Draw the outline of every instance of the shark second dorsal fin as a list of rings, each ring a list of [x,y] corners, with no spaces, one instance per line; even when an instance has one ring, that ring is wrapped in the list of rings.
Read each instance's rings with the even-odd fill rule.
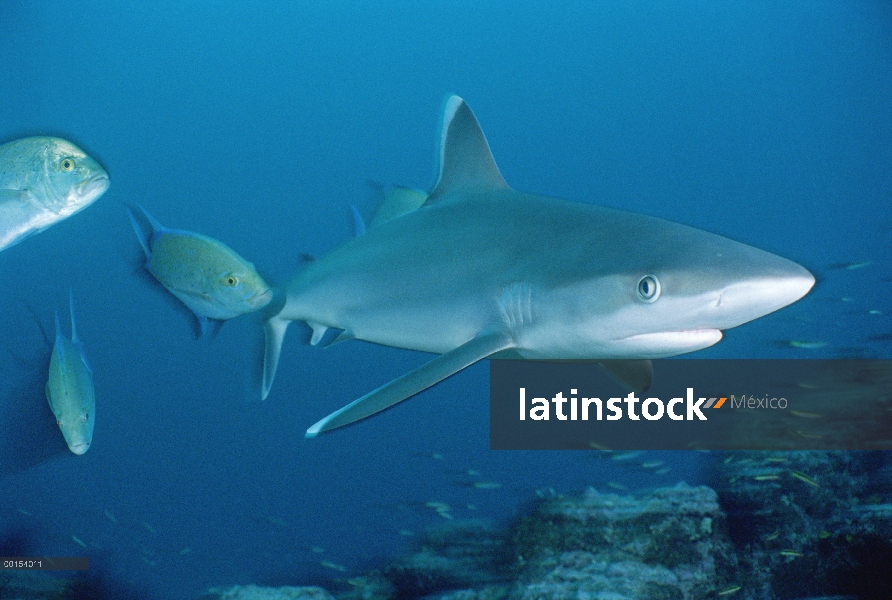
[[[476,118],[463,99],[457,96],[451,96],[447,102],[444,114],[441,137],[439,177],[426,203],[428,205],[451,193],[477,193],[509,189],[493,158],[488,144]]]

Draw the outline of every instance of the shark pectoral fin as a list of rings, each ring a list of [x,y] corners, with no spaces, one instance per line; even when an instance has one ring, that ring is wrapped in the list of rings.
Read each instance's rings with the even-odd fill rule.
[[[452,96],[448,99],[444,112],[441,136],[440,165],[438,180],[426,201],[428,206],[440,198],[451,193],[478,193],[510,189],[499,171],[478,121],[463,99],[457,96]]]
[[[262,399],[266,399],[269,393],[276,373],[277,365],[280,357],[281,349],[285,334],[291,321],[275,316],[267,321],[264,326],[265,338],[265,349],[263,370],[262,393]]]
[[[597,363],[608,372],[615,380],[624,385],[639,393],[646,392],[651,385],[653,374],[652,360],[602,360]]]
[[[420,367],[378,388],[319,421],[306,431],[306,437],[311,438],[323,432],[350,424],[390,407],[443,380],[472,364],[495,353],[512,347],[514,342],[511,336],[502,332],[483,332],[463,345],[442,355]]]

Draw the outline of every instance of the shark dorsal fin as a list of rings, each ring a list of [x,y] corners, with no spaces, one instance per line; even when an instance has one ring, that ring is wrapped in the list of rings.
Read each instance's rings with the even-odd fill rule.
[[[476,118],[463,99],[457,96],[451,96],[445,106],[441,137],[439,177],[426,203],[429,205],[445,195],[452,193],[477,193],[509,189],[493,158],[488,144]]]

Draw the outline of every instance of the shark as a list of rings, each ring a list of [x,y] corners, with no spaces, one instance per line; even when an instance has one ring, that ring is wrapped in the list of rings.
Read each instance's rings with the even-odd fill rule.
[[[702,350],[719,342],[725,331],[780,309],[804,297],[816,282],[812,274],[800,264],[762,250],[703,230],[651,216],[585,203],[526,193],[512,189],[501,175],[477,118],[463,99],[452,95],[444,106],[439,148],[439,171],[436,183],[421,205],[396,212],[325,256],[310,262],[288,283],[264,324],[265,342],[261,396],[269,395],[287,328],[294,321],[303,321],[313,329],[311,344],[318,345],[332,329],[341,331],[334,341],[353,339],[440,355],[425,364],[372,391],[315,423],[305,432],[308,438],[361,420],[406,399],[481,360],[491,358],[539,360],[592,360],[634,389],[646,390],[652,378],[651,360]]]

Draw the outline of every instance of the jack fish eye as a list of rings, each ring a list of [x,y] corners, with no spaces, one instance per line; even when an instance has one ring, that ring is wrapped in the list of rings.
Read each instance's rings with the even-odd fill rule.
[[[225,285],[229,287],[234,287],[239,284],[239,280],[237,276],[231,275],[227,275],[223,277],[222,282]]]
[[[74,160],[70,158],[65,158],[60,161],[60,166],[62,170],[68,172],[73,170],[75,166]]]
[[[640,279],[637,285],[637,295],[640,300],[647,303],[653,303],[659,297],[661,289],[659,281],[656,276],[650,275],[646,275]]]

